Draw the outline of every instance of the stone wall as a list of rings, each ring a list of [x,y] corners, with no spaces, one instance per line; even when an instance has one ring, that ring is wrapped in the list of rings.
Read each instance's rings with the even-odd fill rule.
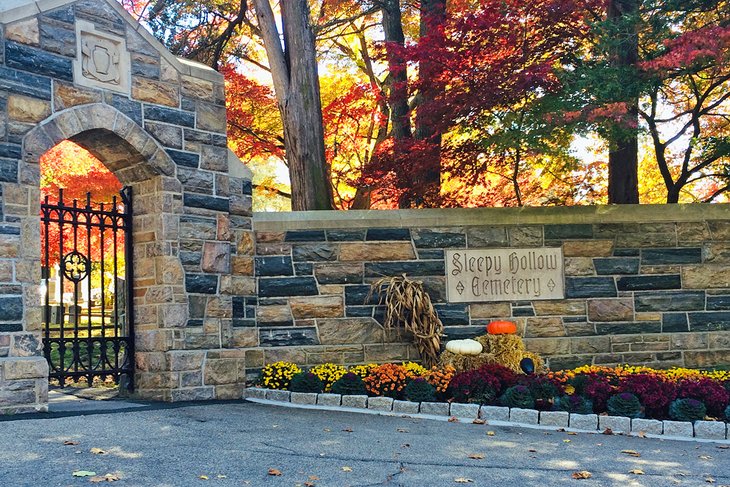
[[[448,338],[470,337],[484,333],[484,326],[495,318],[516,321],[529,349],[548,357],[553,369],[588,364],[645,364],[661,367],[679,365],[702,367],[730,363],[730,205],[645,206],[503,209],[465,209],[269,214],[254,214],[256,242],[255,268],[259,295],[257,304],[234,300],[234,326],[247,326],[258,332],[258,349],[266,363],[282,357],[302,364],[329,361],[340,363],[417,359],[412,347],[404,343],[383,344],[377,322],[382,320],[383,310],[374,300],[366,301],[370,283],[381,277],[405,274],[423,281],[441,318]],[[563,247],[566,296],[563,300],[456,304],[446,302],[444,249],[455,248],[543,247]],[[247,361],[249,369],[261,364]]]
[[[241,397],[243,353],[234,348],[250,344],[247,331],[232,327],[232,295],[253,295],[250,173],[227,150],[224,78],[209,67],[173,57],[114,0],[3,0],[0,4],[0,413],[46,409],[48,372],[41,346],[39,188],[39,158],[57,143],[70,139],[95,154],[126,185],[132,186],[134,198],[133,225],[135,279],[133,285],[135,305],[136,394],[143,398],[169,400]]]

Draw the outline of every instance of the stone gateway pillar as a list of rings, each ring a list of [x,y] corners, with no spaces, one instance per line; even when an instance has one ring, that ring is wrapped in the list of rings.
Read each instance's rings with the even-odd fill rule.
[[[41,279],[39,157],[63,140],[71,140],[98,157],[134,193],[133,226],[135,280],[132,285],[135,305],[135,394],[143,398],[169,401],[242,397],[244,352],[236,349],[252,343],[248,329],[233,326],[233,294],[242,300],[255,297],[252,256],[250,171],[227,150],[224,82],[221,75],[206,66],[174,57],[113,0],[3,0],[0,4],[0,266],[0,413],[47,410],[48,368],[41,349],[42,310],[39,286]]]

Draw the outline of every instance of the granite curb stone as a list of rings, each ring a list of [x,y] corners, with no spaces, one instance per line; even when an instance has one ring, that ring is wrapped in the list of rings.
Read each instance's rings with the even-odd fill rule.
[[[631,430],[631,418],[626,417],[614,416],[599,416],[599,430],[604,431],[609,428],[613,433],[629,433]]]
[[[510,418],[510,412],[509,408],[505,407],[495,406],[482,406],[480,410],[480,418],[489,421],[501,421],[508,422]]]
[[[370,409],[382,411],[391,411],[393,406],[394,399],[386,397],[369,397],[367,403],[367,408]]]
[[[313,405],[317,404],[317,399],[318,393],[309,393],[291,392],[291,403],[298,404]]]
[[[539,425],[559,427],[565,428],[569,426],[569,413],[566,411],[541,411],[539,415]]]
[[[685,422],[665,420],[664,425],[663,436],[681,437],[693,437],[693,425],[689,422]]]
[[[539,411],[530,409],[514,408],[509,409],[509,421],[513,423],[528,424],[534,425],[538,424],[539,415]]]
[[[338,394],[322,393],[317,396],[317,405],[334,406],[340,406],[341,402],[341,395]]]
[[[660,435],[663,434],[663,422],[659,420],[648,419],[640,418],[634,418],[631,422],[631,433],[640,433],[642,432],[648,434]]]
[[[718,421],[696,421],[694,424],[694,434],[696,438],[711,439],[726,439],[726,424]]]
[[[407,401],[395,400],[393,403],[393,412],[401,413],[406,414],[417,414],[419,411],[419,403],[415,402]]]
[[[569,427],[577,429],[585,430],[590,431],[596,431],[598,428],[598,416],[595,414],[583,414],[571,413],[569,419]]]
[[[244,398],[246,399],[250,398],[261,399],[266,399],[267,389],[254,387],[250,388],[244,388]]]
[[[437,416],[449,415],[449,403],[437,402],[420,402],[420,414],[438,415]]]
[[[266,393],[266,399],[269,400],[284,402],[290,402],[291,398],[289,391],[278,390],[274,389],[269,389]]]
[[[450,415],[459,418],[464,418],[475,419],[479,418],[480,412],[480,406],[477,404],[470,404],[452,403],[450,406]]]
[[[366,409],[368,401],[368,396],[364,395],[343,395],[341,401],[341,406],[346,407],[361,409]]]

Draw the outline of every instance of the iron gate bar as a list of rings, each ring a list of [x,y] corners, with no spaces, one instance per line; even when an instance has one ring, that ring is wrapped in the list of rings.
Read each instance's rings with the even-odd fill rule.
[[[87,192],[85,205],[79,206],[77,199],[70,206],[64,200],[63,189],[59,190],[58,203],[52,203],[47,195],[41,206],[42,233],[45,237],[44,256],[45,272],[43,276],[46,286],[44,305],[44,354],[49,363],[49,377],[57,380],[62,388],[68,380],[86,379],[88,385],[92,385],[94,378],[112,377],[118,384],[123,378],[125,387],[132,389],[134,366],[133,319],[133,295],[130,291],[133,279],[132,216],[132,188],[123,188],[120,200],[114,195],[110,208],[103,203],[93,204],[91,194]],[[58,227],[58,252],[59,270],[56,281],[60,298],[54,318],[50,294],[51,260],[50,234],[53,227]],[[92,261],[94,238],[98,234],[100,293],[100,317],[94,311],[93,289],[94,267]],[[126,261],[123,286],[120,286],[118,237],[124,235],[124,257]],[[83,313],[80,297],[83,279],[87,279],[87,311]],[[73,285],[72,303],[68,310],[63,294],[68,281]],[[108,290],[113,290],[113,312],[108,309],[106,295]],[[106,283],[106,272],[113,268],[113,285],[109,288]],[[110,234],[113,241],[111,256],[105,242]],[[64,233],[71,225],[73,235],[66,239]],[[95,318],[100,318],[100,326],[94,325]],[[72,241],[72,251],[64,251]],[[71,356],[68,365],[66,355],[70,350]],[[81,322],[84,316],[87,320],[85,328]],[[58,351],[58,358],[53,356],[54,349]],[[113,265],[106,265],[110,256]],[[81,246],[86,243],[85,256]],[[99,330],[101,336],[94,336],[94,332]],[[124,297],[122,301],[118,295],[121,291]]]

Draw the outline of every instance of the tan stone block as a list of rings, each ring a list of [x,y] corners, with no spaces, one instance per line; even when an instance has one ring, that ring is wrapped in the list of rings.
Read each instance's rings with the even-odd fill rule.
[[[683,266],[681,274],[683,288],[688,289],[730,288],[730,265],[725,265],[709,264],[707,265],[699,265]]]
[[[590,321],[599,322],[622,321],[633,321],[634,317],[634,303],[633,298],[619,298],[617,299],[592,299],[588,300],[588,317]]]
[[[725,241],[730,240],[730,221],[725,220],[723,221],[711,221],[707,222],[713,240],[723,240]]]
[[[543,226],[528,226],[522,225],[515,227],[508,227],[508,233],[510,245],[512,247],[534,247],[543,245]]]
[[[561,318],[556,317],[544,318],[540,317],[536,318],[531,317],[526,319],[526,330],[524,336],[529,338],[558,337],[567,336]]]
[[[63,109],[85,104],[94,103],[98,103],[102,101],[101,92],[94,90],[60,82],[54,80],[54,105],[57,112]]]
[[[354,243],[345,243],[341,244],[340,253],[340,261],[378,261],[401,260],[410,260],[416,257],[411,242],[397,242],[367,243],[358,242]]]
[[[132,86],[132,97],[139,101],[175,107],[179,107],[179,93],[176,85],[148,79],[140,77],[133,77]]]
[[[268,305],[266,306],[257,306],[256,315],[258,323],[273,323],[290,322],[294,319],[288,305]]]
[[[713,366],[730,364],[730,350],[715,350],[711,351],[691,352],[684,352],[685,365],[688,367],[701,368],[715,367]]]
[[[604,336],[596,336],[594,337],[585,337],[571,338],[570,342],[571,344],[571,353],[576,354],[603,353],[612,353],[610,337]]]
[[[160,79],[163,81],[167,81],[178,82],[179,74],[176,68],[166,60],[162,57],[160,60]]]
[[[179,372],[138,372],[135,376],[135,388],[137,391],[147,389],[172,389],[177,387],[179,382]]]
[[[225,134],[227,127],[227,120],[225,107],[221,107],[206,103],[199,103],[197,111],[197,128],[200,129]]]
[[[167,370],[168,367],[167,354],[163,352],[137,352],[135,355],[135,363],[138,370],[147,372],[152,371],[162,371]]]
[[[196,351],[175,350],[168,352],[170,368],[173,371],[196,370],[201,369],[206,355],[204,351]]]
[[[270,255],[289,255],[292,249],[292,245],[284,243],[260,244],[256,244],[256,254],[261,256]]]
[[[331,284],[329,285],[320,285],[319,288],[321,294],[326,295],[342,295],[344,291],[345,286],[338,284]]]
[[[42,357],[26,357],[22,358],[14,358],[3,362],[4,367],[0,370],[4,369],[3,376],[6,381],[12,380],[31,379],[38,379],[48,377],[48,362]]]
[[[285,232],[255,232],[256,243],[280,243],[284,242],[286,234]]]
[[[586,276],[595,274],[595,270],[592,258],[588,257],[564,257],[564,272],[566,276]]]
[[[251,350],[245,350],[245,366],[248,368],[258,368],[264,366],[264,353],[262,349],[255,349]]]
[[[215,385],[236,383],[239,375],[238,368],[239,368],[239,364],[238,360],[230,359],[223,359],[219,360],[206,360],[204,372],[204,385]]]
[[[253,255],[255,245],[254,236],[253,232],[247,231],[239,231],[241,232],[236,232],[237,236],[237,254],[240,256],[244,256]]]
[[[166,328],[181,328],[186,326],[188,318],[188,304],[164,304],[159,306],[159,313],[162,319],[162,326]]]
[[[571,353],[571,338],[530,338],[524,340],[527,349],[532,352],[547,356],[556,355],[567,355]]]
[[[231,342],[232,346],[241,348],[254,347],[258,345],[258,330],[255,328],[234,328],[232,331]],[[254,365],[250,365],[247,361],[247,366],[252,367],[257,367]],[[249,354],[248,350],[246,356],[248,361]]]
[[[24,283],[37,283],[41,281],[41,267],[39,266],[37,261],[25,259],[20,261],[16,261],[16,281]]]
[[[342,296],[314,296],[310,297],[298,297],[289,299],[292,314],[295,319],[320,318],[335,318],[344,316],[344,305]]]
[[[390,344],[380,344],[364,345],[364,356],[366,362],[382,363],[403,361],[408,360],[409,347],[407,344],[394,343]]]
[[[637,343],[631,344],[630,351],[635,352],[658,351],[666,351],[670,350],[670,342],[643,342],[641,343]]]
[[[307,353],[307,365],[317,365],[327,363],[332,363],[341,365],[345,365],[344,354],[341,352],[324,351],[324,352]]]
[[[28,19],[13,23],[6,26],[4,34],[7,39],[23,44],[38,46],[40,43],[39,26],[37,18],[33,17]]]
[[[672,224],[664,230],[660,228],[658,232],[651,232],[652,228],[646,228],[645,231],[641,231],[634,233],[621,233],[616,236],[616,245],[620,248],[647,247],[672,247],[677,245],[677,238]],[[641,225],[645,227],[647,225]]]
[[[572,240],[563,242],[563,252],[565,257],[606,257],[612,255],[614,244],[613,240]]]
[[[470,304],[470,315],[472,319],[479,319],[502,318],[511,316],[511,308],[509,303],[483,303],[479,304]]]
[[[218,400],[240,400],[243,394],[244,385],[244,383],[237,384],[215,385],[215,398]]]
[[[254,261],[252,257],[238,256],[232,256],[231,261],[232,268],[232,272],[234,275],[249,276],[253,276],[254,272]]]
[[[213,101],[214,96],[213,85],[211,81],[201,79],[190,76],[182,76],[181,79],[182,93],[187,96],[209,101]]]
[[[635,321],[662,321],[662,313],[643,312],[639,312],[635,314]]]
[[[535,301],[532,303],[536,314],[539,316],[578,316],[586,314],[586,303],[582,300],[547,300],[545,301]]]
[[[33,98],[17,95],[9,95],[7,102],[7,106],[8,116],[10,120],[14,121],[36,123],[40,122],[50,116],[51,112],[51,106],[50,102]]]
[[[385,337],[383,329],[380,324],[371,318],[345,318],[341,319],[316,319],[320,343],[324,345],[355,344],[361,344],[378,343],[383,342]]]
[[[679,333],[671,335],[671,350],[697,350],[708,349],[709,345],[709,335],[706,333]]]
[[[275,347],[268,349],[268,348],[264,350],[264,363],[268,364],[280,361],[292,362],[298,365],[304,365],[307,363],[306,358],[306,354],[303,349],[294,347]]]
[[[712,239],[708,224],[707,222],[676,222],[676,230],[679,244],[682,245],[690,243],[695,244]]]
[[[721,332],[717,332],[709,333],[708,341],[711,349],[730,349],[730,331],[723,331]]]
[[[250,295],[256,295],[256,281],[254,277],[233,276],[227,275],[223,275],[221,278],[221,293],[237,296]]]
[[[9,282],[13,280],[13,262],[8,260],[0,261],[0,282]],[[34,267],[38,267],[37,262]]]
[[[730,243],[720,242],[713,242],[705,246],[704,250],[705,262],[720,263],[730,263]]]
[[[8,235],[0,234],[0,257],[7,258],[13,258],[18,257],[20,249],[20,237],[16,235]]]

